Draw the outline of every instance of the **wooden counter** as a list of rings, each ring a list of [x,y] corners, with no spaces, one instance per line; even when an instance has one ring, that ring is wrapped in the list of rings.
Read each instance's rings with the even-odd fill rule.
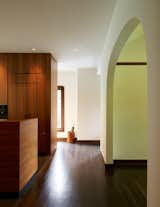
[[[28,120],[15,121],[17,120],[12,121],[8,120],[1,120],[0,123],[0,193],[19,193],[25,186],[36,172],[38,167],[38,119],[26,119]]]

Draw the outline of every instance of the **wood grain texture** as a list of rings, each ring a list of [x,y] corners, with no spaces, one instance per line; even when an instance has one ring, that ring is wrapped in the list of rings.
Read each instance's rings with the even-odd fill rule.
[[[38,157],[37,153],[38,147],[37,143],[38,141],[37,131],[38,131],[38,123],[37,119],[31,119],[23,121],[0,121],[0,178],[0,192],[20,192],[30,179],[37,170]]]
[[[6,55],[2,55],[1,57],[0,55],[0,104],[5,105],[7,104],[7,66]]]
[[[90,145],[68,144],[70,143],[58,143],[57,149],[47,173],[39,176],[29,192],[27,192],[21,199],[17,199],[16,205],[12,205],[16,201],[14,200],[8,205],[8,203],[0,200],[0,206],[5,207],[77,207],[147,207],[147,167],[118,167],[114,169],[114,173],[111,175],[109,170],[105,168],[102,156],[98,146]]]
[[[38,168],[38,119],[29,119],[20,122],[20,147],[19,151],[20,155],[20,159],[19,163],[20,169],[19,191],[21,191],[26,184],[31,178],[34,175]]]
[[[0,65],[1,63],[1,57],[5,56],[5,63],[7,68],[8,80],[7,90],[8,98],[8,117],[10,120],[15,119],[38,118],[38,148],[39,154],[44,154],[46,155],[51,153],[56,145],[56,134],[57,120],[56,116],[57,104],[57,67],[55,59],[51,57],[51,54],[45,53],[46,54],[34,53],[0,53]]]
[[[0,192],[18,192],[19,188],[19,141],[19,123],[17,122],[0,122]]]

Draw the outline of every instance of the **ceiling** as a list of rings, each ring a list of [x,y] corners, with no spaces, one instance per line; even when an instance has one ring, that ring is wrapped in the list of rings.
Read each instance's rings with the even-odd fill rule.
[[[36,48],[36,52],[50,52],[54,55],[58,62],[60,69],[70,70],[75,68],[96,67],[97,63],[102,51],[104,42],[114,6],[116,0],[13,0],[0,0],[0,52],[32,52],[32,48]]]

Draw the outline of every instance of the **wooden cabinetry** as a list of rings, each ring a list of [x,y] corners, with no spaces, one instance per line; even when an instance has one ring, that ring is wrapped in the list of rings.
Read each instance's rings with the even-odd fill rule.
[[[6,56],[4,55],[3,54],[0,58],[0,105],[6,105],[7,103],[7,67],[6,63],[7,65]]]
[[[8,81],[6,85],[3,83],[5,90],[2,91],[8,96],[2,95],[3,99],[8,102],[8,119],[15,119],[38,118],[38,148],[39,154],[50,154],[54,149],[56,145],[56,108],[57,80],[57,69],[56,62],[53,57],[49,54],[22,53],[14,53],[12,54],[8,53],[6,54],[0,54],[0,67],[2,62],[3,64],[7,70],[7,76]],[[0,71],[1,73],[1,66]]]
[[[15,192],[16,193],[20,192],[25,186],[31,178],[36,172],[38,168],[38,149],[37,145],[38,139],[38,119],[26,119],[28,120],[14,121],[0,121],[0,129],[1,127],[0,134],[0,192],[7,193]]]

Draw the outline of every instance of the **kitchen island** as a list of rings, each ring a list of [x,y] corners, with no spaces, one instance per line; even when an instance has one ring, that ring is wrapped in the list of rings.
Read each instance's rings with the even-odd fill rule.
[[[32,118],[33,119],[19,120],[0,120],[0,194],[6,193],[7,194],[18,194],[23,191],[23,190],[36,172],[38,168],[38,119]]]

